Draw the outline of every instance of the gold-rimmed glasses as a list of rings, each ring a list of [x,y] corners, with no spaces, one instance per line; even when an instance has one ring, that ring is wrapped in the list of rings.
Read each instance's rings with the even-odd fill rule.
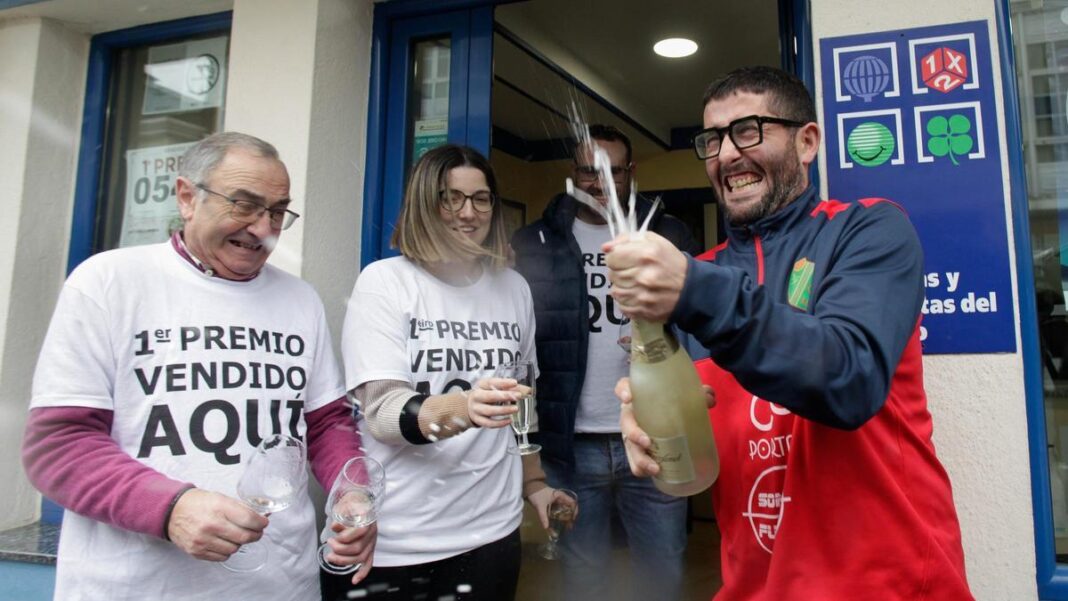
[[[239,222],[247,224],[255,223],[265,212],[269,214],[270,223],[273,228],[283,230],[288,229],[300,215],[294,211],[281,207],[268,207],[254,200],[237,197],[231,197],[208,188],[199,182],[195,187],[209,194],[217,196],[227,201],[231,206],[230,217]]]

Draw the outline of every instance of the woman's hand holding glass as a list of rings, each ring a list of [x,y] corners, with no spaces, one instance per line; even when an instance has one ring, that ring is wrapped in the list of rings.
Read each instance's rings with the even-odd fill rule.
[[[469,418],[474,425],[489,428],[498,428],[510,426],[511,416],[518,411],[517,403],[523,394],[523,390],[518,387],[514,379],[493,377],[480,379],[471,390],[465,392],[467,400]]]
[[[516,395],[515,401],[517,410],[511,416],[511,424],[514,432],[521,438],[517,447],[509,447],[508,451],[514,454],[527,455],[539,452],[542,448],[537,444],[531,444],[528,440],[528,432],[536,419],[535,398],[535,373],[534,362],[527,360],[521,360],[513,362],[499,364],[494,376],[499,379],[503,378]]]
[[[529,502],[536,508],[541,524],[546,530],[548,541],[539,548],[539,553],[544,559],[553,560],[560,558],[556,546],[561,535],[572,528],[579,512],[577,493],[567,489],[560,489],[546,488],[530,495]]]
[[[357,584],[370,570],[377,533],[376,523],[378,510],[384,493],[386,484],[384,467],[371,457],[362,456],[348,460],[337,475],[327,498],[326,513],[331,529],[336,535],[324,541],[318,552],[319,562],[324,571],[333,574],[347,574],[356,572],[351,583]]]

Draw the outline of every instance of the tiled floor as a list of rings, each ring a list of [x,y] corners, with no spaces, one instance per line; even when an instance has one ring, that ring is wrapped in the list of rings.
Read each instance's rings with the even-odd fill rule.
[[[713,522],[695,520],[689,538],[685,561],[684,594],[681,601],[708,601],[721,584],[719,564],[719,532]],[[558,563],[544,560],[537,553],[538,540],[523,544],[523,561],[516,601],[551,601],[562,598],[561,589],[561,579]],[[616,587],[609,599],[630,599],[626,594],[627,589],[628,559],[626,548],[616,548],[614,552],[612,573],[605,575]]]

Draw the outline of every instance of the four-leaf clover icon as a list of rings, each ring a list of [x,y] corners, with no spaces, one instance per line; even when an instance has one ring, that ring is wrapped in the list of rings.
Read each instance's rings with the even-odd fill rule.
[[[936,116],[928,121],[926,127],[927,133],[931,136],[928,140],[927,147],[932,154],[940,157],[948,155],[955,166],[959,164],[955,157],[959,155],[965,155],[973,149],[973,139],[970,134],[972,123],[965,115],[955,114],[947,118],[943,116]]]

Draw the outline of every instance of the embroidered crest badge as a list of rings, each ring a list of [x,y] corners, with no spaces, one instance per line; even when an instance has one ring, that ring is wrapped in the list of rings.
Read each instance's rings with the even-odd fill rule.
[[[814,270],[814,264],[806,258],[801,258],[795,262],[790,276],[788,288],[788,303],[793,306],[803,311],[807,311],[809,306],[811,289]]]

